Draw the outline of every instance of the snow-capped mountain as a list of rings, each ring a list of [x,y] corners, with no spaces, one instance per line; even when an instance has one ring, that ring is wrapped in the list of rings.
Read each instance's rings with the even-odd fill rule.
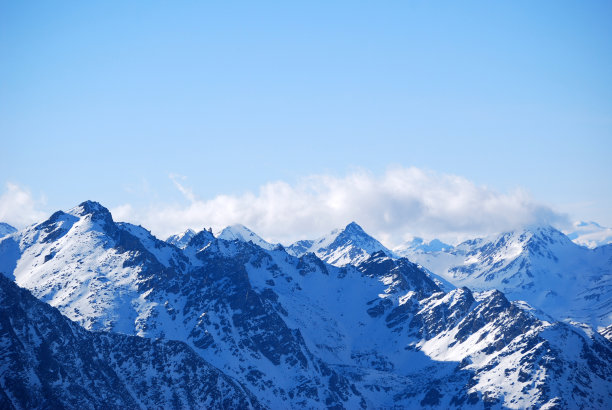
[[[513,300],[523,300],[560,320],[571,319],[587,323],[595,327],[604,327],[612,323],[612,245],[591,249],[577,245],[559,231],[549,226],[535,226],[486,238],[467,241],[448,251],[427,253],[412,252],[410,258],[457,286],[466,286],[476,290],[499,289]]]
[[[172,235],[166,239],[166,243],[167,242],[179,248],[180,249],[184,249],[192,238],[197,234],[193,229],[188,229],[178,234]]]
[[[235,224],[227,227],[218,233],[217,237],[224,240],[229,241],[234,241],[234,240],[246,242],[251,242],[260,247],[268,250],[272,250],[278,246],[278,244],[271,244],[266,241],[260,237],[252,231],[243,225],[239,224]]]
[[[180,408],[195,407],[218,408],[259,408],[257,400],[245,387],[223,374],[200,357],[184,343],[160,339],[156,340],[111,333],[89,332],[61,315],[59,311],[40,301],[5,277],[0,274],[0,379],[0,409],[53,408]]]
[[[56,307],[65,315],[88,329],[110,331],[153,338],[167,338],[185,341],[203,357],[225,373],[235,377],[253,389],[266,407],[281,402],[313,406],[320,401],[355,407],[363,398],[351,391],[347,381],[309,352],[298,330],[288,327],[279,311],[271,307],[270,294],[254,292],[243,265],[252,255],[239,253],[242,248],[262,253],[263,249],[251,243],[216,239],[207,231],[196,234],[190,241],[184,252],[172,245],[158,240],[143,228],[128,224],[114,222],[108,210],[95,202],[84,202],[66,213],[57,211],[50,219],[4,238],[0,243],[0,271],[42,300]],[[312,269],[307,262],[301,268]],[[300,261],[294,259],[294,269]]]
[[[573,229],[565,233],[574,243],[590,248],[594,248],[612,243],[612,228],[603,227],[595,222],[582,222],[584,221],[574,223]]]
[[[0,222],[0,238],[15,232],[17,231],[17,229],[10,225],[6,223],[2,222]]]
[[[129,334],[139,334],[145,331],[141,325],[154,309],[154,304],[141,297],[149,282],[162,281],[168,278],[185,272],[188,260],[177,248],[155,238],[143,228],[128,224],[116,224],[108,210],[95,202],[87,201],[67,212],[57,211],[48,220],[7,236],[0,243],[0,271],[13,278],[19,286],[27,288],[38,298],[61,310],[64,315],[79,322],[87,329],[116,331]]]
[[[571,324],[559,323],[523,303],[511,302],[499,291],[475,293],[463,287],[445,293],[422,268],[408,260],[394,258],[384,249],[352,257],[350,251],[372,243],[352,224],[325,244],[329,249],[342,250],[352,263],[339,267],[327,264],[310,251],[294,257],[281,247],[266,250],[251,241],[218,239],[206,230],[195,234],[184,249],[159,241],[143,228],[114,222],[108,211],[96,203],[85,203],[66,213],[57,213],[49,220],[0,239],[0,270],[75,321],[90,328],[185,342],[204,360],[252,392],[264,407],[358,408],[405,407],[569,407],[610,408],[612,404],[612,344],[596,332]],[[76,288],[80,280],[88,284]]]
[[[378,241],[369,235],[355,222],[351,222],[345,228],[334,230],[328,234],[315,240],[305,240],[299,241],[287,247],[287,252],[295,256],[300,256],[310,252],[314,253],[322,260],[332,265],[341,267],[349,264],[356,265],[367,259],[373,254],[377,252],[382,252],[387,255],[391,255],[391,252]]]

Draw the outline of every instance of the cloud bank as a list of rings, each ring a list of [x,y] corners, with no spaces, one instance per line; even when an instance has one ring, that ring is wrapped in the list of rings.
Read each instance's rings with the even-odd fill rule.
[[[27,189],[23,188],[16,184],[8,182],[5,186],[5,191],[0,197],[0,222],[5,222],[17,228],[22,228],[32,223],[40,221],[46,217],[47,213],[40,210],[44,203],[44,199],[36,200]]]
[[[115,219],[138,223],[150,229],[162,238],[187,228],[199,230],[205,227],[220,228],[241,222],[271,242],[289,243],[295,240],[317,237],[334,228],[343,226],[355,220],[367,231],[388,246],[395,246],[415,236],[440,239],[453,242],[471,237],[495,233],[534,223],[549,223],[559,226],[567,223],[567,218],[545,205],[539,203],[523,190],[502,193],[477,185],[463,177],[413,168],[394,167],[378,177],[367,171],[358,171],[342,177],[317,175],[305,178],[292,185],[285,182],[270,182],[260,187],[257,193],[248,192],[241,195],[220,195],[210,199],[199,199],[192,189],[185,186],[186,178],[176,175],[169,175],[173,182],[186,199],[187,204],[154,205],[146,209],[136,209],[126,204],[111,210]]]

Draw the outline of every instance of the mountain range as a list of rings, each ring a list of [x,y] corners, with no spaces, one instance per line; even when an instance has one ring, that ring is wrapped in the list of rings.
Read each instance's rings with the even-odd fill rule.
[[[589,250],[576,245],[553,228],[541,227],[443,248],[410,250],[407,258],[389,250],[354,223],[315,240],[304,240],[286,247],[268,243],[242,225],[230,226],[215,236],[210,230],[188,231],[161,241],[143,227],[114,221],[109,211],[98,203],[87,201],[66,212],[58,211],[46,220],[0,238],[0,289],[2,369],[0,404],[7,408],[99,406],[122,407],[379,408],[383,407],[414,408],[431,407],[454,408],[612,408],[612,344],[603,336],[610,336],[610,248]],[[554,303],[538,305],[539,297],[554,291]],[[555,281],[579,290],[564,294]]]
[[[523,300],[559,320],[572,320],[586,323],[596,328],[604,328],[612,324],[612,245],[606,245],[591,249],[577,245],[561,232],[549,226],[535,226],[490,237],[466,241],[454,247],[434,252],[407,250],[402,254],[424,266],[457,286],[467,286],[475,290],[498,289],[514,300]]]

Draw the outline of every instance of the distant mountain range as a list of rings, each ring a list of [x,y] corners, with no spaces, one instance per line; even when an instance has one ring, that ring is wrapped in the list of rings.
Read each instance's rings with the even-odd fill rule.
[[[108,209],[89,200],[66,212],[58,211],[47,220],[0,238],[0,270],[7,279],[0,279],[0,389],[0,408],[54,407],[275,408],[528,408],[612,408],[612,344],[610,340],[610,246],[584,249],[551,227],[537,227],[467,242],[456,247],[416,243],[403,253],[388,250],[354,222],[319,239],[301,241],[286,247],[268,243],[244,226],[234,225],[215,235],[210,230],[188,231],[161,241],[144,228],[114,221]]]
[[[597,329],[612,325],[612,244],[591,249],[577,245],[561,232],[549,226],[534,226],[525,229],[464,242],[455,247],[435,252],[407,251],[402,254],[424,266],[457,286],[467,286],[475,290],[499,289],[513,300],[522,300],[560,320],[569,319],[586,323]]]
[[[566,232],[567,236],[574,242],[585,247],[594,248],[612,243],[612,228],[604,227],[594,222],[585,222],[583,221],[574,223],[573,229]]]

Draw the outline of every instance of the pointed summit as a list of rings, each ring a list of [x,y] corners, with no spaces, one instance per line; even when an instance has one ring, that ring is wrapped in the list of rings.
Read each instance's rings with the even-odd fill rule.
[[[181,248],[185,251],[193,252],[197,252],[201,250],[207,246],[216,239],[209,227],[209,230],[204,229],[199,232],[194,234],[185,245]]]
[[[239,224],[234,224],[223,229],[217,236],[217,238],[229,241],[233,241],[235,240],[245,242],[251,242],[256,245],[264,249],[269,250],[274,250],[277,246],[276,244],[272,244],[266,241],[252,231],[248,228],[243,225]]]
[[[86,200],[88,201],[83,202],[77,206],[69,210],[67,214],[83,219],[83,218],[90,219],[94,224],[98,224],[100,228],[110,234],[114,234],[116,230],[116,227],[110,211],[99,203],[94,201]]]
[[[355,222],[351,222],[342,229],[335,229],[328,234],[314,241],[300,241],[294,244],[289,247],[294,253],[298,251],[302,255],[308,252],[313,252],[321,259],[328,263],[338,266],[356,265],[367,259],[373,254],[377,252],[382,252],[386,255],[390,256],[391,252],[382,244],[364,231],[362,227]]]
[[[188,244],[192,238],[196,235],[195,231],[190,228],[180,233],[172,235],[167,238],[165,242],[172,244],[180,249],[184,249]]]
[[[76,216],[84,216],[90,214],[90,215],[97,214],[106,214],[106,213],[110,214],[109,210],[96,201],[88,200],[83,202],[77,206],[71,209],[68,213],[72,214]]]
[[[361,226],[356,223],[356,222],[353,221],[346,225],[346,226],[344,229],[345,232],[352,232],[360,234],[365,234],[365,232]]]

